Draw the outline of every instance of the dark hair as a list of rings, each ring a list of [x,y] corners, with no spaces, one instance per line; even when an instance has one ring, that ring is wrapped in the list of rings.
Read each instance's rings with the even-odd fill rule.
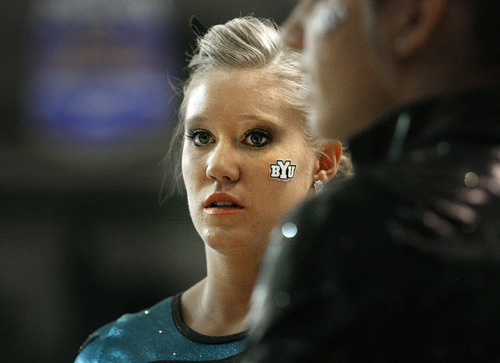
[[[474,34],[478,45],[478,49],[481,53],[481,57],[485,62],[498,65],[500,62],[500,23],[499,19],[500,11],[500,0],[467,0],[474,13]]]

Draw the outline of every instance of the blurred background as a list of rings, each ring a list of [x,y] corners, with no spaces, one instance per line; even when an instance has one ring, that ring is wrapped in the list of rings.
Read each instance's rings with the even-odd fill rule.
[[[203,244],[190,222],[185,196],[175,195],[160,204],[160,191],[163,179],[162,160],[167,150],[170,133],[176,121],[176,111],[180,101],[171,88],[186,77],[187,54],[193,50],[195,38],[188,26],[189,17],[195,13],[206,26],[221,23],[241,15],[269,17],[281,24],[296,1],[284,0],[7,0],[0,2],[2,18],[0,25],[0,143],[0,362],[72,362],[80,345],[93,330],[125,313],[138,311],[186,288],[206,275]]]

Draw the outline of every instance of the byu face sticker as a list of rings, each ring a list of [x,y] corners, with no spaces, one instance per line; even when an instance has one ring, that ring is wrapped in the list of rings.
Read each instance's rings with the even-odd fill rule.
[[[289,181],[294,177],[296,169],[296,165],[292,165],[291,160],[281,161],[283,160],[277,160],[276,164],[270,164],[270,179],[276,179],[284,181]]]

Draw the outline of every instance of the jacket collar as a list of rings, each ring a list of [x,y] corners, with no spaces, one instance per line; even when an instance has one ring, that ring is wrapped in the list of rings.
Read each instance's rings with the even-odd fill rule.
[[[493,138],[500,142],[500,88],[469,91],[456,95],[449,95],[430,98],[400,107],[393,111],[374,124],[367,130],[351,138],[348,142],[354,164],[359,165],[380,161],[397,160],[409,149],[417,147],[421,144],[446,135],[449,136],[461,134],[466,137],[488,137]]]

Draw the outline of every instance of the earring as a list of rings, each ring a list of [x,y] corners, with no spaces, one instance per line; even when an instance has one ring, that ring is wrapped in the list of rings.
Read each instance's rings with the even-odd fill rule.
[[[315,180],[313,184],[315,190],[317,191],[321,190],[324,186],[324,183],[320,180]]]

